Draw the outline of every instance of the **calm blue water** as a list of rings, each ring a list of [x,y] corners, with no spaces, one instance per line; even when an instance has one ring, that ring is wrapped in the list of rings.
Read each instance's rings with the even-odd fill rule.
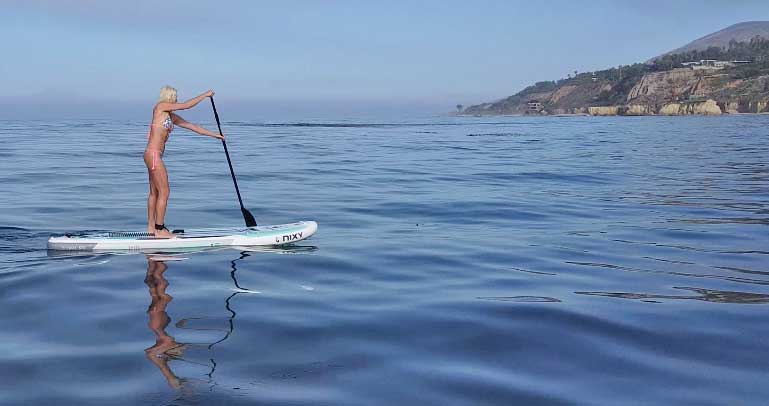
[[[765,404],[769,396],[769,116],[740,116],[713,118],[437,118],[371,121],[348,119],[223,123],[245,203],[262,225],[314,219],[321,225],[316,237],[289,249],[246,252],[227,250],[177,255],[173,261],[139,255],[55,256],[44,249],[49,233],[79,230],[141,230],[145,224],[146,171],[142,159],[146,122],[69,121],[51,122],[0,122],[0,349],[0,405],[114,405],[261,404],[322,405],[695,404],[700,405]],[[173,190],[166,224],[178,228],[238,225],[242,221],[221,146],[216,140],[175,130],[165,154]]]

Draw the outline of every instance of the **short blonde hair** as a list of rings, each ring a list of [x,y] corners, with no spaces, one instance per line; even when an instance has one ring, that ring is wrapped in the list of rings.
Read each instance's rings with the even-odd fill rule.
[[[167,85],[160,89],[159,102],[163,102],[176,103],[177,99],[177,89]]]

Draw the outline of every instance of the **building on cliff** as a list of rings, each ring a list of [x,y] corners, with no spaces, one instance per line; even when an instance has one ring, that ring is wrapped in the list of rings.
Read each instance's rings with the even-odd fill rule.
[[[526,113],[529,114],[541,114],[544,108],[543,104],[540,101],[536,100],[530,100],[527,102],[527,106]]]
[[[704,60],[685,62],[681,63],[682,66],[695,70],[699,70],[712,69],[716,70],[750,63],[750,61],[738,60],[729,61],[725,61],[709,59],[702,59]]]

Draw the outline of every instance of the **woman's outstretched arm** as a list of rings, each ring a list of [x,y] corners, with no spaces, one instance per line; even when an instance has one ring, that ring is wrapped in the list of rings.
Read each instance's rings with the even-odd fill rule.
[[[162,111],[171,112],[171,111],[189,109],[195,106],[207,97],[211,97],[215,94],[212,90],[208,90],[208,91],[185,102],[181,103],[174,103],[162,102],[158,103],[157,108]]]
[[[225,138],[221,135],[208,130],[198,125],[189,122],[185,120],[180,116],[174,113],[170,113],[173,123],[178,126],[184,128],[188,129],[198,134],[208,136],[219,139]]]

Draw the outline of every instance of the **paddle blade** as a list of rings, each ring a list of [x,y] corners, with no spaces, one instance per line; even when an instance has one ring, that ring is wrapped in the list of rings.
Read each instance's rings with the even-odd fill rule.
[[[257,225],[255,219],[251,213],[246,209],[245,208],[241,208],[242,213],[247,227],[256,227]]]

